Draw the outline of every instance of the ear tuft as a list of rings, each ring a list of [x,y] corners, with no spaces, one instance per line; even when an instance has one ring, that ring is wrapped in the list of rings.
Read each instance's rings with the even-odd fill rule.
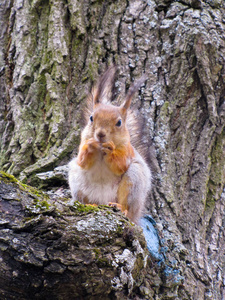
[[[140,77],[142,78],[140,78],[132,84],[127,93],[126,96],[124,104],[123,103],[122,107],[127,110],[128,109],[129,109],[131,102],[132,99],[134,95],[139,89],[147,79],[147,75],[145,74]]]
[[[99,79],[97,83],[92,90],[91,95],[92,95],[93,103],[94,106],[100,103],[102,103],[106,104],[111,102],[113,88],[115,83],[115,80],[117,69],[114,65],[107,69]]]

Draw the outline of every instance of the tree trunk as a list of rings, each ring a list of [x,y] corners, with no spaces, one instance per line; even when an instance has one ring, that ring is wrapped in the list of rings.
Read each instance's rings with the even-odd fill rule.
[[[145,72],[149,80],[134,101],[146,120],[145,124],[144,137],[151,140],[156,152],[151,164],[154,169],[154,185],[148,205],[153,216],[164,239],[164,245],[168,250],[165,254],[184,277],[183,284],[176,291],[179,299],[225,299],[225,238],[224,234],[225,218],[225,78],[225,4],[223,0],[184,0],[180,1],[156,0],[81,1],[61,0],[50,1],[38,0],[4,0],[0,7],[0,23],[1,27],[0,44],[0,134],[1,138],[0,151],[0,165],[2,169],[20,177],[23,181],[35,184],[35,174],[67,163],[77,151],[79,141],[81,113],[85,96],[92,82],[108,65],[115,63],[119,69],[119,76],[116,85],[116,93],[124,92],[133,80]]]

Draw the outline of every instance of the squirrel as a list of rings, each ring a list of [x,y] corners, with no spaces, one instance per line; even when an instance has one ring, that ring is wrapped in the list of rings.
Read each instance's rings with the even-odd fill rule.
[[[110,205],[115,205],[120,208],[130,220],[137,224],[143,213],[148,192],[151,188],[152,174],[150,169],[145,160],[132,144],[130,133],[136,131],[134,123],[137,122],[134,117],[129,111],[132,99],[135,93],[141,86],[146,81],[146,77],[140,79],[132,85],[125,96],[125,100],[121,106],[115,106],[111,104],[110,98],[115,80],[116,68],[113,66],[107,69],[100,78],[87,99],[87,109],[85,115],[87,123],[81,134],[81,140],[78,155],[69,164],[69,184],[72,196],[72,200],[69,204],[74,204],[75,199],[85,204]],[[129,119],[133,128],[128,129],[128,125]],[[145,146],[139,145],[140,148]]]

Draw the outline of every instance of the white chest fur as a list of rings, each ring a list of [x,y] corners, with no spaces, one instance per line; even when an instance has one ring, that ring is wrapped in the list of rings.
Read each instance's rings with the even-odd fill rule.
[[[107,204],[110,202],[117,202],[117,194],[118,184],[122,178],[119,176],[117,176],[112,173],[102,160],[97,160],[93,167],[89,170],[85,170],[78,166],[75,157],[75,159],[70,162],[69,167],[70,171],[69,172],[69,182],[73,198],[73,201],[77,199],[77,194],[80,192],[87,197],[90,203],[103,204]]]

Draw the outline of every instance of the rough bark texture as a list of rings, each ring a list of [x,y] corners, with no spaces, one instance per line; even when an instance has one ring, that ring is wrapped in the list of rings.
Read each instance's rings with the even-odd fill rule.
[[[165,291],[176,291],[181,282],[180,278],[165,261],[157,265],[153,257],[148,259],[148,252],[141,228],[132,224],[121,213],[115,212],[113,208],[86,206],[77,202],[73,207],[67,205],[65,199],[58,199],[51,197],[17,181],[13,176],[0,172],[0,295],[0,299],[55,299],[71,300],[84,299],[152,299],[155,294],[160,299],[164,298]],[[164,279],[165,270],[170,272],[167,280]]]
[[[145,72],[149,78],[146,84],[134,101],[146,120],[144,138],[152,140],[155,148],[155,183],[149,203],[149,208],[162,233],[167,254],[184,276],[183,287],[177,290],[180,299],[223,299],[225,295],[225,264],[224,260],[225,248],[224,228],[225,224],[225,92],[225,4],[223,0],[189,0],[175,1],[169,0],[124,1],[58,0],[52,1],[4,0],[0,7],[0,60],[1,64],[0,71],[0,164],[3,169],[18,176],[25,181],[35,183],[35,173],[51,170],[56,166],[65,164],[76,152],[79,138],[80,114],[85,96],[92,80],[96,79],[97,74],[113,62],[119,66],[119,77],[116,84],[117,92],[124,92],[133,80]],[[167,297],[177,297],[175,292]]]

